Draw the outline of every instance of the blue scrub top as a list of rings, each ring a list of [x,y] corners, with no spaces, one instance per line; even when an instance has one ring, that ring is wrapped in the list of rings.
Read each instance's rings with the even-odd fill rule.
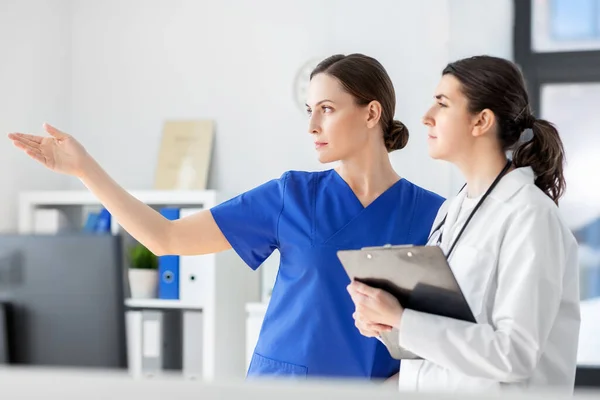
[[[306,172],[290,171],[275,179],[223,203],[211,209],[214,219],[235,251],[251,268],[256,269],[278,248],[280,255],[280,267],[258,341],[248,371],[248,377],[259,376],[386,378],[399,371],[399,361],[391,358],[386,348],[378,339],[362,337],[353,320],[354,305],[346,289],[350,281],[336,255],[337,250],[389,244],[424,244],[443,198],[402,178],[365,208],[349,186],[334,169],[320,172]]]

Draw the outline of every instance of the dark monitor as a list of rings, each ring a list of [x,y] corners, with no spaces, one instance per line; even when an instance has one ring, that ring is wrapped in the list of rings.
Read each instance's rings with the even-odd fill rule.
[[[0,235],[0,303],[8,305],[8,352],[9,364],[67,367],[126,368],[126,348],[121,237],[111,235]]]
[[[0,302],[0,364],[8,364],[9,360],[8,335],[8,309],[9,305],[5,303]]]

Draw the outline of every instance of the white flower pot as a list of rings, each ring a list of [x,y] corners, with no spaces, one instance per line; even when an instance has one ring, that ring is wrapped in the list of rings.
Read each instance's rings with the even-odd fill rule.
[[[132,298],[142,298],[146,299],[151,298],[157,298],[158,286],[158,271],[153,269],[143,269],[129,268],[128,272],[130,289]]]

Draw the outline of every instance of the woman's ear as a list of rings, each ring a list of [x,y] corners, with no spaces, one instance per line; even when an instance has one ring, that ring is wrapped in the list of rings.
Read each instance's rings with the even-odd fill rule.
[[[473,136],[478,137],[484,135],[492,129],[495,124],[496,120],[495,114],[489,109],[484,109],[475,116],[475,121],[472,133]]]
[[[381,104],[377,101],[372,101],[366,106],[367,114],[367,127],[371,129],[375,127],[379,122],[381,117],[382,109]]]

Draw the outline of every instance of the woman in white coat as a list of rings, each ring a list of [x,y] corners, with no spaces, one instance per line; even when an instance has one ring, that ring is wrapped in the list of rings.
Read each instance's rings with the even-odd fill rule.
[[[558,132],[550,122],[533,117],[522,76],[514,64],[506,60],[487,56],[479,56],[456,61],[445,68],[435,96],[435,103],[424,116],[424,124],[429,128],[428,137],[429,152],[433,158],[449,161],[458,167],[466,180],[466,185],[455,198],[448,200],[441,208],[434,224],[428,244],[441,246],[478,323],[471,323],[402,308],[394,296],[354,281],[348,288],[356,307],[354,317],[358,328],[364,336],[377,337],[382,330],[398,329],[400,346],[419,356],[423,360],[402,360],[399,375],[399,388],[409,390],[469,391],[511,387],[521,388],[560,387],[573,391],[579,331],[578,247],[574,237],[560,216],[557,205],[565,187],[563,172],[564,152]],[[533,137],[525,142],[521,136],[526,129],[532,129]]]

